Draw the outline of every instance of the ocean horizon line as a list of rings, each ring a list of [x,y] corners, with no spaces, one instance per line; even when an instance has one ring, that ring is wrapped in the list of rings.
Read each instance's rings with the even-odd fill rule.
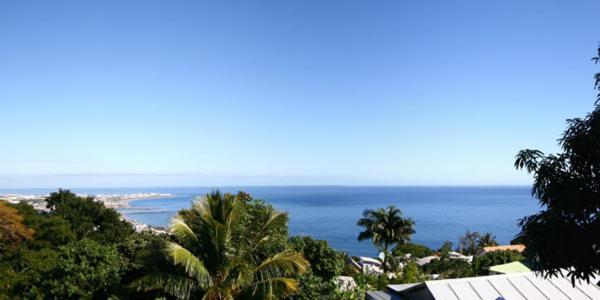
[[[0,191],[5,190],[22,190],[26,189],[30,190],[65,189],[142,189],[146,188],[150,189],[189,188],[218,189],[225,188],[258,188],[263,187],[267,188],[276,187],[284,188],[321,187],[330,187],[367,188],[371,187],[376,188],[396,188],[400,187],[411,188],[484,188],[518,188],[531,187],[531,185],[519,184],[421,184],[400,184],[396,185],[386,184],[377,185],[371,184],[367,185],[351,184],[298,184],[299,185],[284,184],[254,185],[250,184],[251,185],[198,185],[166,186],[158,185],[154,186],[150,185],[130,186],[73,186],[33,187],[0,187]]]

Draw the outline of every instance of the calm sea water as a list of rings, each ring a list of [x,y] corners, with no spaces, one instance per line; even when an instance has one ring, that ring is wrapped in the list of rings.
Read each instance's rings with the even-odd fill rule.
[[[295,235],[307,235],[326,240],[336,249],[347,251],[350,255],[375,255],[376,251],[369,241],[358,242],[356,238],[360,229],[356,224],[364,209],[385,207],[389,205],[395,205],[400,208],[405,216],[413,219],[416,224],[416,232],[412,241],[438,249],[445,240],[455,241],[467,230],[494,233],[500,243],[508,243],[518,231],[518,219],[540,210],[536,200],[532,198],[528,187],[359,187],[337,186],[295,186],[293,187],[229,187],[221,188],[221,192],[234,192],[243,190],[274,205],[277,209],[288,212],[290,217],[290,234]],[[155,192],[175,194],[176,198],[139,200],[131,202],[132,209],[120,210],[127,216],[140,222],[157,226],[165,226],[178,210],[190,207],[192,200],[213,190],[207,187],[191,187],[189,188],[117,188],[95,189],[71,189],[75,192],[92,194],[103,193]],[[43,189],[27,190],[0,190],[0,193],[46,193],[53,190]]]

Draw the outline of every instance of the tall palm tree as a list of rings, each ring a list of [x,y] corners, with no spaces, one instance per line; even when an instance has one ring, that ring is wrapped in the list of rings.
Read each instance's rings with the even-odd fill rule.
[[[494,234],[488,232],[488,233],[483,234],[479,239],[478,243],[479,249],[486,247],[497,246],[498,244],[496,240],[496,238]]]
[[[301,254],[287,250],[282,251],[268,257],[263,257],[256,249],[269,238],[268,232],[286,217],[284,213],[271,212],[269,217],[259,229],[245,235],[242,226],[245,202],[238,197],[227,199],[217,191],[205,196],[203,200],[195,202],[190,210],[182,211],[173,219],[170,230],[173,239],[165,244],[165,253],[174,265],[173,272],[166,274],[149,274],[136,281],[131,285],[141,291],[161,290],[183,300],[193,298],[212,300],[231,299],[269,299],[280,298],[297,290],[299,284],[293,278],[302,273],[308,268],[308,263]]]
[[[409,218],[403,218],[401,210],[392,205],[387,207],[386,209],[382,208],[376,210],[368,209],[364,210],[362,218],[358,220],[357,225],[364,227],[364,231],[360,232],[358,236],[359,241],[370,239],[377,248],[384,252],[383,272],[389,271],[388,260],[389,247],[395,244],[404,244],[409,241],[415,232],[414,227],[414,221]]]
[[[468,229],[463,236],[459,237],[458,251],[465,255],[475,255],[480,246],[481,234],[476,231],[472,232]]]

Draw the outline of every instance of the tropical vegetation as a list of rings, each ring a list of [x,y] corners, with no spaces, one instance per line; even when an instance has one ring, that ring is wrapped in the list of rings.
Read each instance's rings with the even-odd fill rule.
[[[348,258],[345,253],[334,250],[324,241],[305,236],[288,237],[288,215],[277,211],[269,204],[242,192],[235,194],[212,193],[193,203],[192,207],[179,212],[166,234],[146,230],[138,232],[113,209],[105,207],[91,197],[80,197],[67,190],[60,190],[47,197],[47,211],[37,210],[25,203],[11,204],[0,200],[0,299],[197,299],[313,299],[317,297],[328,299],[363,299],[367,281],[346,264]],[[340,275],[356,276],[358,287],[348,290],[340,289],[335,280]]]
[[[467,230],[465,234],[459,238],[459,245],[457,249],[460,252],[466,255],[474,255],[481,249],[485,247],[498,245],[494,235],[492,233],[488,233],[482,234],[478,232],[474,232]]]
[[[490,267],[500,265],[517,261],[523,261],[525,258],[521,253],[515,250],[505,250],[503,251],[494,251],[477,257],[473,260],[472,264],[473,270],[476,275],[488,275]]]
[[[274,253],[269,253],[261,246],[270,241],[270,236],[286,219],[286,214],[272,211],[261,222],[255,223],[250,231],[245,225],[245,198],[239,196],[225,197],[218,191],[205,196],[202,200],[195,202],[190,210],[181,211],[173,220],[170,229],[172,240],[166,242],[164,250],[174,267],[172,272],[164,273],[151,273],[133,282],[132,286],[141,291],[149,291],[159,289],[180,299],[200,298],[210,300],[245,298],[243,299],[275,299],[298,291],[298,283],[294,277],[306,271],[309,265],[301,253],[288,249],[282,249]]]
[[[40,211],[25,203],[11,204],[0,201],[0,283],[0,299],[281,299],[363,299],[365,291],[371,289],[385,289],[388,284],[419,282],[436,278],[456,278],[486,274],[490,266],[523,259],[522,254],[502,251],[475,258],[473,263],[451,257],[452,243],[447,241],[438,251],[410,242],[415,223],[394,206],[364,212],[358,223],[363,229],[358,236],[360,240],[370,239],[378,251],[385,253],[383,274],[366,274],[352,265],[346,253],[332,249],[327,242],[307,236],[288,236],[288,214],[277,211],[269,204],[246,193],[222,194],[217,191],[195,201],[190,208],[179,211],[166,233],[147,230],[138,232],[114,210],[89,197],[80,197],[67,190],[60,190],[47,197],[47,211]],[[493,235],[467,231],[456,250],[467,254],[496,243]],[[341,275],[354,281],[352,287],[342,287],[338,281]],[[422,267],[415,260],[427,256],[438,256]]]
[[[398,257],[404,257],[408,255],[412,258],[421,258],[433,255],[435,252],[426,246],[410,242],[405,242],[407,243],[397,245],[392,251],[393,256]]]
[[[358,220],[357,225],[365,229],[358,234],[358,241],[371,240],[374,245],[382,252],[384,257],[382,267],[384,273],[396,268],[391,259],[392,255],[389,251],[390,246],[406,244],[415,232],[414,227],[414,221],[409,218],[404,218],[400,209],[392,205],[385,208],[381,208],[376,210],[368,209],[364,210],[362,218]]]
[[[592,112],[583,118],[575,118],[567,120],[567,128],[558,141],[562,152],[554,154],[545,154],[541,151],[528,149],[520,151],[516,157],[515,168],[524,169],[533,176],[532,195],[538,199],[543,209],[542,211],[524,218],[520,221],[521,231],[517,238],[526,244],[526,254],[530,259],[531,266],[536,270],[541,271],[546,275],[557,275],[562,274],[570,276],[572,280],[583,279],[588,281],[600,272],[600,253],[598,249],[600,242],[600,92]],[[596,73],[594,88],[600,91],[600,73]],[[592,60],[596,63],[600,62],[600,47],[597,55]]]

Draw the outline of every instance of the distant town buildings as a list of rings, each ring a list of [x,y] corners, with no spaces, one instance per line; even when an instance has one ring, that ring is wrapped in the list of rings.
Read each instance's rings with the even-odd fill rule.
[[[77,194],[77,196],[85,198],[88,197],[93,197],[95,201],[102,202],[106,207],[115,208],[129,208],[129,201],[147,199],[170,198],[174,197],[174,195],[166,193],[125,193],[123,194],[98,194],[94,195],[82,194]],[[48,194],[40,195],[31,194],[33,195],[15,194],[0,194],[0,200],[4,200],[14,204],[23,201],[29,203],[37,209],[41,210],[45,209],[45,199],[49,196]]]
[[[129,201],[148,199],[169,198],[175,197],[174,195],[166,193],[127,193],[123,194],[96,194],[96,195],[80,194],[76,195],[83,198],[93,197],[94,201],[101,202],[107,207],[116,209],[123,208],[129,208]],[[0,194],[0,199],[14,204],[21,202],[25,202],[33,206],[36,210],[47,211],[45,199],[49,196],[48,194],[42,195],[41,194],[37,195],[33,194],[29,195],[19,194]],[[136,231],[140,232],[144,230],[149,230],[155,233],[166,233],[165,229],[153,227],[128,218],[122,218],[133,224]]]

